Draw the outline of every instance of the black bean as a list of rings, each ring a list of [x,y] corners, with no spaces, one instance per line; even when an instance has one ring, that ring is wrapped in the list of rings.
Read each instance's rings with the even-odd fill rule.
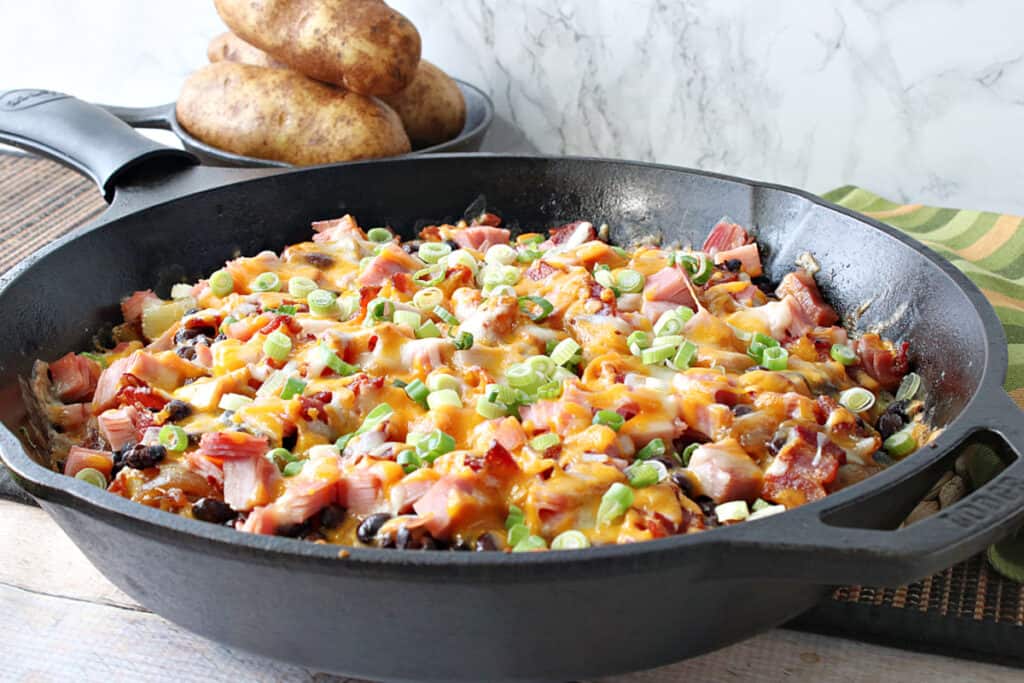
[[[304,255],[305,260],[310,264],[318,268],[323,269],[331,267],[334,263],[334,259],[329,255],[317,252],[309,252]]]
[[[907,411],[910,402],[905,399],[904,400],[894,401],[888,405],[885,412],[897,414],[904,422],[908,422],[910,418]]]
[[[184,315],[187,316],[193,315],[194,314],[201,310],[195,307],[192,307],[186,311]]]
[[[696,501],[704,514],[705,522],[709,527],[718,526],[719,524],[715,510],[716,504],[712,499],[702,496]]]
[[[378,539],[378,547],[385,549],[392,549],[396,547],[396,544],[394,535],[387,535]]]
[[[402,243],[402,249],[409,254],[415,254],[424,241],[417,239],[414,240],[410,240]]]
[[[187,403],[183,401],[175,399],[166,404],[165,409],[167,413],[167,420],[172,422],[181,420],[192,414],[192,407]]]
[[[363,544],[370,544],[373,542],[381,528],[387,521],[391,519],[391,515],[387,513],[377,513],[367,517],[361,522],[357,528],[357,537]]]
[[[414,542],[411,531],[405,526],[401,526],[398,530],[395,536],[395,547],[399,549],[410,549]]]
[[[672,470],[681,466],[681,462],[673,457],[668,455],[659,457],[653,458],[650,460],[653,461],[659,462],[663,465],[669,470]]]
[[[344,521],[347,512],[345,508],[336,504],[332,504],[325,508],[320,513],[320,522],[321,526],[328,529],[338,527]]]
[[[729,259],[724,262],[724,264],[727,270],[734,272],[736,272],[740,270],[742,266],[742,261],[739,259]]]
[[[475,543],[475,550],[479,552],[488,551],[497,551],[499,547],[492,534],[488,533],[485,533],[478,537]]]
[[[886,411],[878,420],[877,425],[877,429],[882,438],[886,439],[894,433],[900,430],[904,425],[904,420],[898,413]]]
[[[310,528],[308,521],[300,523],[292,524],[280,527],[276,531],[277,535],[289,537],[293,538],[297,538],[309,532]]]
[[[671,474],[670,478],[673,483],[679,488],[682,493],[688,497],[692,497],[693,487],[690,477],[685,472],[678,471]]]
[[[217,333],[214,327],[201,325],[194,327],[183,327],[178,330],[174,337],[174,343],[180,344],[199,341],[198,338],[203,337],[207,339],[212,338]]]
[[[175,351],[178,356],[186,360],[192,360],[195,358],[196,354],[195,348],[192,346],[179,346]]]
[[[740,417],[749,414],[753,412],[753,408],[751,406],[744,404],[738,404],[732,407],[732,412],[735,417]]]
[[[235,519],[239,515],[228,504],[214,498],[202,498],[192,504],[192,513],[194,518],[201,521],[218,524],[222,524]]]
[[[771,454],[774,455],[778,454],[785,445],[787,438],[784,434],[778,434],[768,445],[768,449]]]
[[[145,469],[154,466],[163,460],[166,456],[166,449],[160,445],[151,445],[149,446],[138,444],[125,454],[124,459],[124,466],[135,469]]]
[[[774,288],[769,279],[765,276],[759,276],[751,279],[751,283],[753,284],[766,294],[770,295],[774,295]]]
[[[219,333],[213,340],[214,343],[218,342],[223,341],[227,339],[227,336],[223,333]]]
[[[468,551],[472,550],[472,546],[464,539],[461,538],[450,546],[450,550],[455,551]]]

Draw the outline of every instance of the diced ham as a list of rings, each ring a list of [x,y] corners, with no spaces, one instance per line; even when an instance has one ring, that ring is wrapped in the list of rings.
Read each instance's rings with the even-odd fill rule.
[[[549,230],[550,238],[546,243],[548,247],[553,246],[566,246],[568,249],[598,238],[594,227],[590,222],[584,221],[576,221],[558,227],[554,227]]]
[[[64,466],[64,475],[73,476],[82,469],[91,468],[101,471],[109,478],[113,465],[113,456],[110,452],[85,448],[78,446],[72,446],[69,451]]]
[[[729,249],[722,250],[715,253],[714,260],[716,264],[721,264],[731,260],[736,260],[740,261],[742,271],[753,277],[758,277],[763,274],[763,270],[757,245],[752,243]]]
[[[92,414],[91,403],[75,403],[71,404],[53,404],[46,409],[51,422],[58,426],[65,432],[70,432],[76,430],[88,421]]]
[[[446,475],[436,482],[413,506],[415,512],[423,518],[425,527],[435,538],[444,538],[449,535],[451,528],[461,520],[469,519],[479,508],[479,501],[473,494],[475,487],[474,479],[462,476]]]
[[[123,299],[121,303],[122,314],[125,322],[130,323],[140,322],[145,309],[151,306],[163,303],[163,301],[150,290],[145,290],[135,292],[130,296]]]
[[[99,364],[85,357],[73,353],[69,353],[49,365],[49,369],[52,380],[53,391],[61,401],[80,401],[90,399],[96,386],[101,370]]]
[[[668,301],[652,301],[643,299],[641,305],[641,314],[652,323],[656,323],[663,314],[678,308],[678,304]]]
[[[647,278],[644,290],[644,301],[670,302],[676,305],[682,305],[692,308],[696,308],[696,303],[691,295],[686,277],[680,268],[666,268]]]
[[[471,248],[484,253],[492,246],[500,244],[508,244],[510,237],[510,230],[486,225],[474,225],[457,231],[451,237],[461,248]]]
[[[402,272],[413,273],[423,268],[425,264],[417,258],[407,253],[400,247],[393,243],[388,243],[380,249],[379,253],[371,260],[363,270],[357,281],[360,286],[381,286],[389,280],[396,273]]]
[[[820,499],[827,495],[826,486],[835,480],[840,466],[846,462],[845,452],[837,446],[826,436],[803,426],[792,428],[788,439],[764,474],[764,482],[761,498],[785,505],[789,508]]]
[[[645,414],[641,413],[627,420],[620,430],[620,434],[631,438],[637,447],[641,447],[653,440],[659,438],[668,444],[685,433],[687,426],[680,418],[651,414]]]
[[[525,442],[525,434],[519,421],[511,417],[491,422],[497,422],[494,432],[494,438],[500,445],[509,451],[514,451],[520,448]]]
[[[340,475],[337,464],[338,457],[336,449],[332,454],[311,455],[300,474],[285,481],[283,493],[268,506],[254,510],[250,517],[258,516],[251,524],[249,518],[241,530],[259,533],[274,533],[277,527],[284,527],[302,523],[324,508],[336,502],[338,491],[337,485]],[[265,530],[270,524],[275,528]]]
[[[534,431],[542,431],[551,430],[563,436],[582,430],[592,421],[592,414],[590,408],[573,402],[562,400],[558,401],[543,399],[529,405],[521,406],[519,410],[523,425],[531,424]]]
[[[410,340],[402,344],[400,352],[402,366],[414,372],[419,371],[427,372],[444,366],[454,350],[453,342],[449,339],[428,337],[423,339]]]
[[[440,477],[439,473],[432,469],[421,468],[401,480],[390,489],[389,495],[392,511],[396,514],[408,514],[412,509],[414,504],[423,497]]]
[[[719,251],[734,249],[751,241],[750,236],[744,228],[737,224],[728,222],[723,220],[714,226],[703,244],[702,250],[709,253],[713,254]]]
[[[312,223],[312,227],[316,233],[313,237],[314,242],[329,242],[334,241],[344,235],[350,235],[359,237],[361,239],[366,239],[365,233],[361,230],[353,217],[347,214],[341,218],[321,221],[316,221]]]
[[[267,535],[274,535],[278,527],[278,521],[276,517],[276,510],[271,506],[264,506],[253,509],[241,524],[236,523],[238,529],[243,532]]]
[[[204,477],[209,484],[218,488],[223,488],[224,482],[224,473],[222,467],[216,462],[196,451],[188,451],[185,455],[185,460],[189,468]]]
[[[98,425],[101,433],[113,451],[120,450],[130,443],[137,442],[139,438],[137,423],[138,412],[134,406],[126,406],[119,409],[109,409],[100,414],[97,418]]]
[[[123,382],[124,376],[131,361],[131,357],[125,357],[112,362],[109,367],[103,370],[99,377],[93,397],[92,408],[94,413],[98,413],[114,405]]]
[[[196,364],[208,369],[212,368],[213,364],[213,357],[212,352],[209,346],[205,344],[194,344],[195,354],[194,361]]]
[[[463,321],[460,330],[470,332],[476,341],[492,345],[499,344],[504,336],[510,333],[514,328],[519,318],[519,306],[516,298],[511,296],[490,297],[481,303],[470,316]]]
[[[358,469],[346,473],[339,481],[337,487],[337,501],[351,513],[358,515],[367,515],[378,511],[383,502],[382,495],[382,483],[378,474],[367,469]]]
[[[199,448],[202,454],[209,457],[225,459],[243,459],[261,457],[269,450],[269,443],[266,437],[260,437],[237,431],[206,432],[201,436]]]
[[[762,471],[735,439],[729,438],[722,441],[701,445],[692,453],[689,469],[698,479],[702,493],[710,497],[717,503],[736,500],[752,501],[758,497],[762,486]]]
[[[760,320],[769,331],[769,335],[777,339],[798,338],[814,327],[806,318],[803,310],[793,296],[787,296],[780,301],[775,301],[759,306],[748,309],[742,313]]]
[[[839,320],[839,316],[833,308],[825,302],[812,275],[803,270],[798,270],[784,276],[776,291],[776,295],[781,298],[789,296],[793,297],[803,313],[804,317],[817,326],[832,326]]]
[[[136,351],[128,358],[129,362],[124,372],[147,384],[167,391],[171,391],[178,387],[184,378],[194,378],[202,375],[204,371],[173,353],[162,353],[158,356],[142,351]]]
[[[269,503],[276,494],[281,477],[276,465],[266,458],[259,456],[235,457],[225,460],[223,464],[224,484],[224,499],[234,510],[248,510]]]
[[[854,342],[854,348],[859,358],[862,368],[885,389],[892,390],[898,386],[902,378],[909,370],[909,362],[907,356],[909,344],[905,342],[898,345],[895,350],[888,348],[885,343],[877,334],[867,333]]]

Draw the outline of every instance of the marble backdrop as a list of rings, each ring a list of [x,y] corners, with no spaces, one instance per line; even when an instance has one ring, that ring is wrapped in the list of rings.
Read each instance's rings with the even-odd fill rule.
[[[1019,27],[1024,24],[1024,3],[1011,0],[758,0],[559,0],[392,0],[421,29],[427,59],[490,92],[501,115],[522,130],[527,141],[543,152],[655,160],[775,181],[821,191],[846,183],[860,184],[893,198],[1024,213],[1024,193],[1018,170],[1024,158],[1024,48]],[[84,97],[116,104],[150,104],[173,99],[184,75],[204,62],[205,42],[221,29],[210,0],[177,0],[173,2],[0,0],[0,23],[6,39],[0,46],[0,88],[34,86],[68,90]]]

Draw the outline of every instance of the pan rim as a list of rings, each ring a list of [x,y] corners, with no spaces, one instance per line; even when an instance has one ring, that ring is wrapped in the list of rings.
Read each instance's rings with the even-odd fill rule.
[[[327,560],[331,571],[349,570],[441,580],[456,570],[462,578],[493,578],[496,572],[507,573],[514,580],[550,580],[552,570],[568,573],[571,568],[603,573],[613,568],[638,570],[644,560],[652,568],[663,562],[684,562],[690,548],[723,545],[740,536],[744,525],[716,529],[710,534],[688,534],[627,545],[606,546],[566,553],[414,553],[380,549],[318,544],[289,538],[248,534],[163,512],[129,501],[48,469],[32,460],[11,433],[0,431],[0,456],[29,492],[43,500],[115,523],[134,522],[133,533],[203,544],[210,549],[229,554],[246,553],[256,559],[302,561],[315,565]],[[937,266],[963,293],[982,322],[985,341],[984,362],[978,388],[957,417],[946,426],[927,451],[921,451],[857,485],[778,516],[754,522],[764,528],[764,542],[785,543],[785,538],[773,538],[772,530],[787,527],[781,523],[799,515],[820,517],[826,512],[853,504],[909,477],[942,458],[970,432],[982,427],[967,423],[983,393],[1002,389],[1008,358],[1004,332],[994,310],[975,285],[964,274],[926,246],[880,222],[796,188],[707,171],[655,163],[576,156],[476,154],[439,154],[292,169],[288,173],[306,173],[341,167],[356,173],[362,164],[427,164],[449,159],[471,162],[475,159],[488,159],[501,163],[517,160],[562,163],[606,164],[655,169],[722,180],[757,189],[779,190],[846,216],[891,237]],[[42,258],[87,233],[101,228],[125,216],[110,215],[69,233],[31,255],[0,277],[0,302],[9,286]],[[262,180],[281,171],[274,171],[267,175],[204,189],[142,208],[140,212],[203,194]]]

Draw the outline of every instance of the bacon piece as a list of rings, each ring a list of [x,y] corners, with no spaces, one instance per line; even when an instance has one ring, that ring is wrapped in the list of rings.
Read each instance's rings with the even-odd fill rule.
[[[337,501],[350,512],[357,515],[365,515],[377,512],[383,503],[382,494],[382,483],[378,474],[366,469],[358,469],[346,473],[339,481],[337,487]]]
[[[424,267],[424,263],[406,252],[400,247],[393,243],[388,243],[382,247],[379,252],[363,270],[357,281],[360,286],[381,286],[395,274],[401,272],[412,273]]]
[[[804,426],[795,426],[790,432],[789,438],[764,474],[764,483],[761,497],[784,505],[789,508],[820,499],[827,495],[826,486],[835,480],[839,467],[846,462],[845,452],[829,440],[827,436]]]
[[[136,442],[140,439],[137,425],[138,411],[134,406],[126,406],[119,409],[109,409],[100,414],[97,418],[98,425],[101,433],[113,451],[120,450],[130,443]]]
[[[757,245],[752,243],[729,249],[722,250],[715,253],[714,260],[716,264],[721,264],[731,260],[738,260],[741,264],[741,270],[752,277],[757,277],[763,274],[763,270]]]
[[[98,413],[116,404],[116,400],[123,383],[127,368],[131,362],[131,357],[125,357],[112,362],[109,367],[103,370],[98,379],[93,397],[92,408],[94,413]]]
[[[542,260],[538,259],[525,271],[525,274],[530,280],[537,281],[543,280],[556,271],[554,267]]]
[[[644,290],[644,301],[670,302],[676,305],[683,305],[692,308],[696,308],[696,304],[690,292],[686,278],[681,269],[677,268],[666,268],[647,278]]]
[[[274,497],[279,482],[281,478],[277,466],[264,457],[258,456],[230,457],[223,462],[224,486],[224,499],[234,510],[250,510],[255,507],[267,504]],[[207,433],[204,438],[211,435]]]
[[[702,251],[713,254],[719,251],[734,249],[750,242],[751,238],[747,231],[738,224],[728,222],[723,220],[714,226],[702,246]]]
[[[786,274],[776,290],[776,294],[780,299],[788,296],[792,296],[802,311],[805,318],[811,321],[814,325],[827,327],[833,325],[839,320],[839,316],[833,308],[825,302],[812,275],[804,270],[800,270]]]
[[[261,457],[269,450],[269,443],[267,437],[260,437],[237,431],[206,432],[201,437],[199,447],[202,454],[211,457],[231,460]]]
[[[506,484],[519,470],[518,465],[507,449],[496,440],[491,442],[484,456],[471,456],[466,458],[466,465],[475,472],[482,473],[486,476],[488,485]]]
[[[163,303],[163,301],[150,290],[136,291],[121,301],[121,309],[124,320],[128,323],[137,323],[141,321],[144,310],[150,306]]]
[[[500,244],[509,244],[510,230],[482,224],[462,229],[453,233],[452,238],[461,248],[472,248],[483,253],[492,246]]]
[[[502,219],[497,215],[489,212],[485,212],[474,218],[471,225],[475,226],[479,225],[497,227],[501,225]]]
[[[721,441],[700,446],[692,454],[688,470],[697,477],[703,493],[718,503],[735,500],[751,501],[757,498],[762,486],[762,471],[733,437]]]
[[[101,471],[109,478],[113,465],[113,456],[111,452],[85,448],[76,445],[70,448],[64,466],[64,475],[73,476],[82,469],[91,468]]]
[[[560,226],[551,228],[549,231],[550,237],[549,242],[551,246],[557,246],[571,242],[572,245],[577,246],[586,242],[597,238],[597,234],[593,225],[586,221],[576,221]]]
[[[907,356],[909,345],[906,341],[897,345],[895,350],[888,348],[885,343],[877,334],[867,333],[854,342],[854,348],[859,358],[863,369],[885,389],[892,390],[898,386],[902,378],[909,370],[909,362]]]
[[[87,358],[73,353],[69,353],[49,365],[49,370],[53,381],[52,386],[54,392],[63,402],[87,400],[92,396],[102,369],[98,363]]]

